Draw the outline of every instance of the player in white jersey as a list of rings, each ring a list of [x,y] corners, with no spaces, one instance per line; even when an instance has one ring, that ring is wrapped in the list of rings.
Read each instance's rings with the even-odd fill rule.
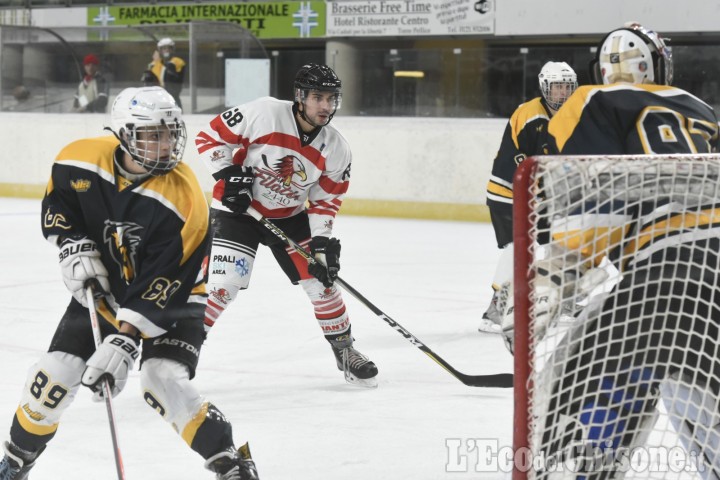
[[[292,283],[301,285],[312,303],[317,320],[334,353],[337,365],[350,383],[375,387],[378,370],[374,363],[354,349],[349,318],[340,292],[334,284],[339,269],[340,241],[332,237],[333,222],[349,184],[351,161],[350,147],[340,133],[329,123],[341,104],[341,82],[333,70],[324,65],[308,64],[299,69],[294,82],[294,102],[265,97],[227,110],[216,117],[196,138],[196,145],[201,158],[216,180],[211,207],[211,215],[214,235],[208,265],[210,295],[205,317],[207,332],[241,290],[248,288],[258,246],[262,243],[270,248],[279,264]],[[283,244],[245,212],[250,205],[325,264],[309,266],[307,261]]]

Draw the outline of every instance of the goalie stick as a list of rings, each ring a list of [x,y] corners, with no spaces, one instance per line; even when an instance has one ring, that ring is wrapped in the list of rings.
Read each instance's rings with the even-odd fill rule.
[[[415,346],[465,385],[476,387],[486,387],[509,388],[513,387],[513,374],[469,375],[459,372],[401,325],[394,320],[373,304],[355,289],[339,277],[334,281],[359,301]],[[319,263],[313,256],[285,234],[282,230],[264,217],[252,207],[248,207],[247,213],[254,218],[284,243],[293,249],[310,263],[315,264]]]
[[[112,405],[112,398],[110,385],[107,380],[103,380],[102,385],[109,422],[112,441],[113,445],[116,468],[118,480],[125,480],[124,467],[120,450],[113,406]],[[93,279],[85,283],[85,291],[91,323],[94,340],[96,348],[102,343],[102,337],[95,305],[95,298],[93,290]]]

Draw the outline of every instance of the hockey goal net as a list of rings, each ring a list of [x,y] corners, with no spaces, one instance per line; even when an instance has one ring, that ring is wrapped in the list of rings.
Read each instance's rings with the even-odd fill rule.
[[[513,479],[579,479],[655,478],[720,479],[720,181],[720,156],[682,155],[676,156],[534,157],[520,164],[514,180],[515,301],[515,398]]]

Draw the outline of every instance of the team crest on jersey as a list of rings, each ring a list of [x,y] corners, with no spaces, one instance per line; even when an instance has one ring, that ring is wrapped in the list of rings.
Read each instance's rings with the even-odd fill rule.
[[[227,304],[231,301],[231,297],[229,293],[226,289],[222,288],[213,289],[210,293],[211,297],[220,303]]]
[[[48,229],[55,228],[59,228],[65,230],[69,230],[72,228],[65,218],[63,214],[52,212],[49,207],[43,216],[43,224],[44,228]]]
[[[263,196],[280,204],[285,204],[288,200],[298,200],[300,197],[300,192],[296,191],[293,187],[303,190],[307,187],[295,179],[302,181],[307,180],[307,174],[304,165],[300,159],[293,155],[286,155],[274,162],[272,168],[267,157],[263,153],[262,158],[265,168],[261,168],[257,169],[256,174],[260,185],[270,190]]]
[[[86,179],[79,179],[75,180],[71,180],[70,185],[72,189],[80,193],[85,192],[89,189],[91,185],[91,181]]]
[[[133,222],[117,222],[106,220],[103,235],[103,239],[108,248],[115,263],[120,267],[121,276],[128,284],[134,279],[137,262],[137,250],[142,238],[142,232],[145,228]]]
[[[225,156],[225,152],[220,150],[214,150],[211,157],[211,162],[213,162],[221,160],[226,157]]]
[[[286,155],[274,163],[274,169],[285,187],[289,187],[293,183],[293,177],[297,175],[302,181],[308,180],[303,163],[294,155]],[[262,160],[267,164],[265,155]]]

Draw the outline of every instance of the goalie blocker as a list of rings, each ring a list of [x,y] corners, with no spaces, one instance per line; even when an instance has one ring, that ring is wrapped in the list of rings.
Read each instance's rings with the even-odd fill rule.
[[[527,447],[542,460],[529,470],[516,468],[513,478],[621,478],[631,468],[635,478],[648,478],[652,470],[662,470],[663,466],[639,463],[646,458],[629,457],[640,446],[647,452],[685,452],[682,469],[700,471],[701,479],[720,479],[720,362],[717,353],[720,343],[720,157],[708,155],[660,157],[540,157],[523,162],[516,177],[516,220],[515,239],[515,449]],[[539,300],[549,289],[559,308],[548,310]],[[550,243],[540,246],[536,240],[545,236]],[[537,184],[544,188],[535,196]],[[670,465],[678,459],[665,458]]]

